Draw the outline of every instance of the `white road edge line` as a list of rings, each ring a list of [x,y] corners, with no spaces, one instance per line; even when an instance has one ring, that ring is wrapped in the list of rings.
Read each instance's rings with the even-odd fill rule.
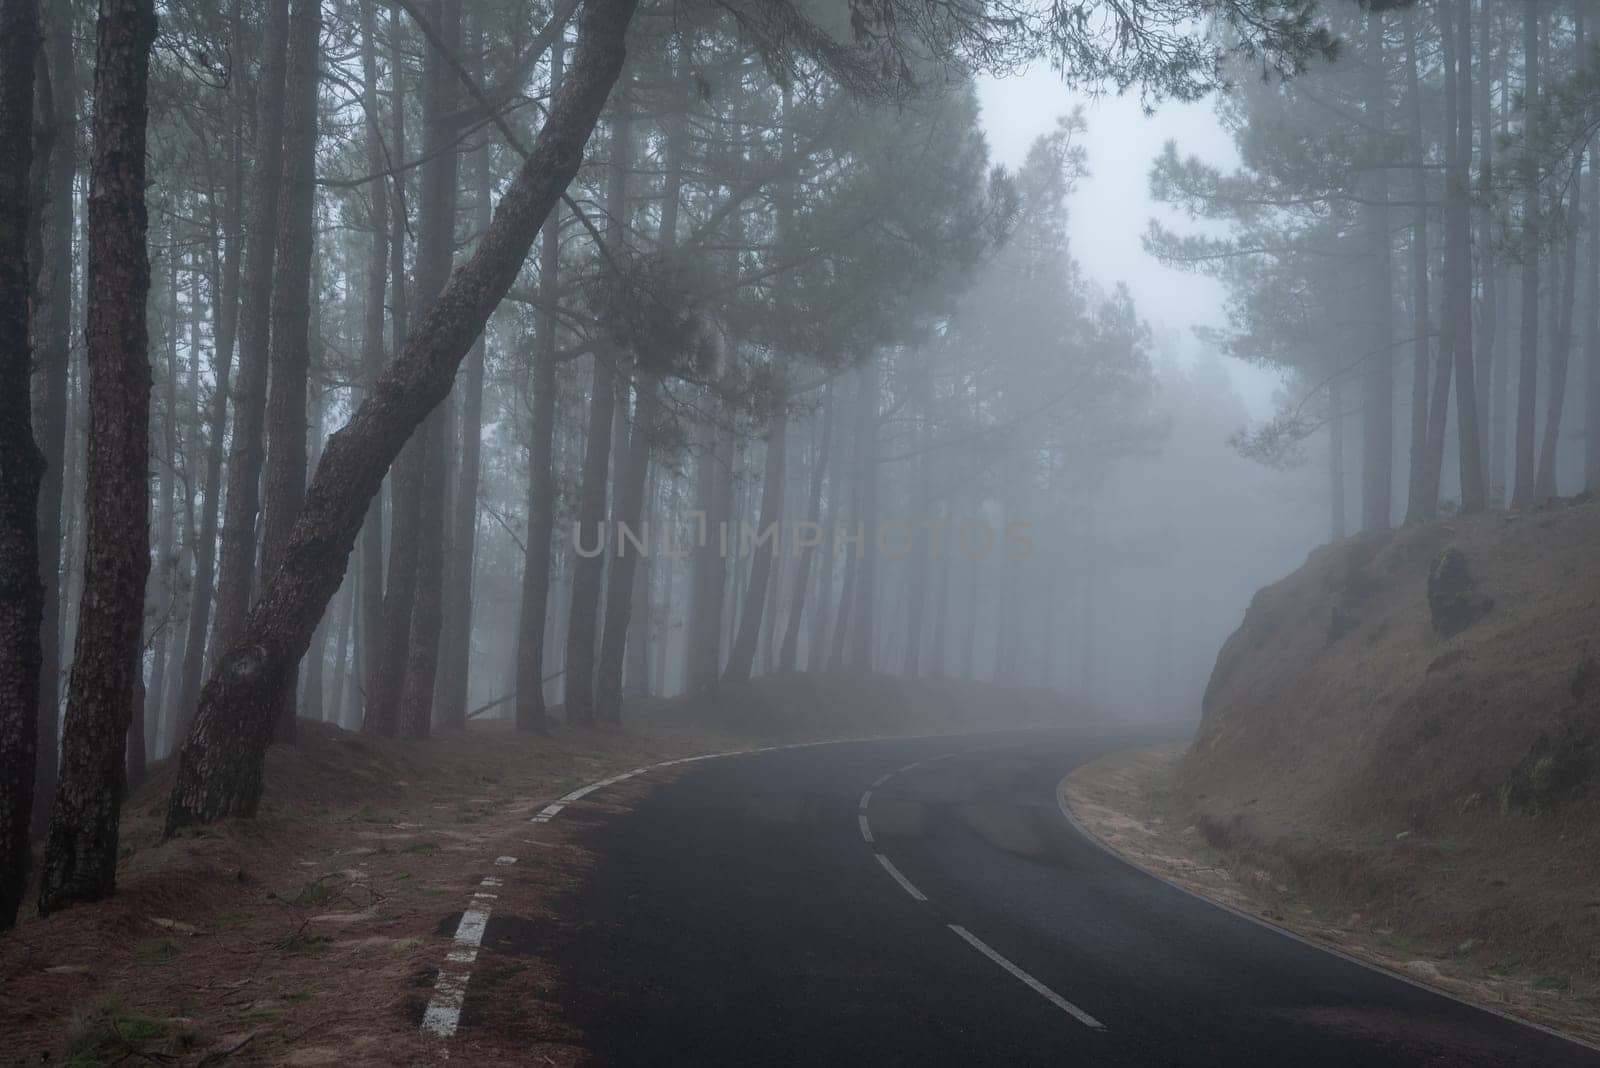
[[[489,916],[489,907],[467,909],[458,924],[453,947],[447,954],[446,963],[461,965],[460,971],[442,967],[435,978],[433,995],[424,1013],[420,1028],[425,1033],[449,1040],[458,1030],[466,989]],[[892,735],[860,738],[842,738],[694,755],[642,766],[580,787],[546,805],[529,820],[533,823],[548,823],[569,805],[598,790],[655,770],[713,759],[851,743],[930,740],[951,735],[934,735],[910,738]],[[912,896],[925,901],[924,896],[880,856],[885,865]],[[503,881],[493,876],[485,876],[480,887],[500,887]],[[516,864],[516,857],[499,856],[494,863],[500,866]],[[860,828],[870,843],[870,830],[863,815]],[[483,901],[494,896],[475,892],[473,901]],[[441,1050],[442,1057],[448,1061],[448,1048]],[[881,782],[892,776],[893,772],[882,777]]]
[[[894,880],[916,901],[925,902],[929,899],[895,867],[888,857],[881,853],[875,853],[877,860]]]
[[[874,838],[871,831],[869,822],[864,812],[857,815],[860,832],[864,840],[869,844],[874,843]]]
[[[448,1039],[457,1031],[467,986],[491,913],[491,906],[486,902],[498,896],[481,890],[473,894],[474,905],[462,913],[453,940],[453,945],[446,958],[447,966],[440,969],[435,979],[433,995],[425,1010],[420,1028],[425,1033]],[[489,874],[480,881],[480,887],[500,887],[503,880]],[[516,858],[502,855],[494,861],[497,866],[508,866],[516,863]],[[447,965],[459,965],[459,969],[451,969]]]
[[[1433,994],[1590,1050],[1600,1051],[1600,1045],[1580,1037],[1490,1006],[1472,1002],[1446,989],[1433,985],[1328,945],[1311,940],[1277,924],[1206,896],[1122,855],[1081,822],[1066,802],[1062,789],[1065,778],[1057,785],[1057,807],[1071,826],[1091,844],[1116,860],[1190,897],[1311,948]]]
[[[1104,1026],[1094,1017],[1065,999],[988,945],[961,925],[949,924],[949,928],[976,950],[1051,1003],[1087,1027],[1096,1030],[1104,1030]]]

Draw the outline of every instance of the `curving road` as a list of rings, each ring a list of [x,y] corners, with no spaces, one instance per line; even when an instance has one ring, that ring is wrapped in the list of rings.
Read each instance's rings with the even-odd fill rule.
[[[584,838],[599,861],[570,907],[588,923],[559,937],[555,950],[568,1010],[601,1063],[713,1065],[993,1064],[1106,1065],[1600,1065],[1600,1053],[1324,953],[1167,886],[1109,855],[1074,831],[1055,805],[1055,785],[1074,766],[1142,738],[1078,730],[833,744],[704,762],[653,790],[628,813],[598,818]]]

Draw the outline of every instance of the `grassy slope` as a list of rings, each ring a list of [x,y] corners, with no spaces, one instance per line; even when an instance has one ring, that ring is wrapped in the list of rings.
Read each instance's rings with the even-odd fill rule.
[[[1297,573],[1257,593],[1242,625],[1223,648],[1205,698],[1202,726],[1180,769],[1182,806],[1214,845],[1270,871],[1337,914],[1356,913],[1401,932],[1436,953],[1470,957],[1487,970],[1534,976],[1556,987],[1600,981],[1600,643],[1600,504],[1555,504],[1537,511],[1450,519],[1391,533],[1363,535],[1317,550]],[[1476,585],[1472,596],[1492,598],[1493,607],[1459,633],[1444,637],[1431,623],[1427,592],[1429,570],[1449,546],[1463,553]]]

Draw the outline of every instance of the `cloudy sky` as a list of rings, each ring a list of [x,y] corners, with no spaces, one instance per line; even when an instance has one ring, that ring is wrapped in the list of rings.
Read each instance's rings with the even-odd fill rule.
[[[1091,174],[1071,203],[1071,228],[1076,254],[1090,275],[1106,285],[1127,281],[1146,319],[1159,332],[1178,332],[1187,353],[1197,347],[1190,328],[1196,324],[1223,326],[1222,287],[1210,279],[1167,269],[1145,254],[1140,240],[1152,215],[1182,226],[1186,219],[1149,199],[1148,168],[1167,140],[1175,138],[1181,151],[1224,163],[1237,159],[1228,138],[1218,124],[1209,101],[1191,105],[1167,105],[1147,117],[1134,97],[1111,97],[1088,101],[1064,87],[1055,73],[1042,65],[1023,75],[1001,80],[985,78],[978,83],[984,122],[995,160],[1013,167],[1022,161],[1031,142],[1077,103],[1085,103],[1089,129],[1086,143]],[[1233,377],[1253,410],[1268,408],[1275,378],[1231,360]]]

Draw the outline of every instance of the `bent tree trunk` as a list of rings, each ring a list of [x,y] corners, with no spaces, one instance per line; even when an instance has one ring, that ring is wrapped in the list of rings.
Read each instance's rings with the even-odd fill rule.
[[[577,172],[586,144],[623,63],[626,31],[637,0],[591,0],[582,12],[576,58],[529,155],[496,209],[494,221],[471,258],[456,272],[346,426],[330,437],[278,569],[268,579],[238,638],[221,657],[203,692],[194,726],[182,749],[167,818],[167,830],[223,817],[253,815],[261,793],[262,768],[275,710],[291,667],[305,651],[318,620],[340,584],[357,533],[386,470],[412,432],[449,392],[456,370],[517,275],[546,216]]]
[[[89,402],[85,481],[85,574],[63,735],[60,779],[51,816],[40,903],[41,914],[110,894],[115,881],[124,743],[140,677],[139,645],[149,561],[148,422],[150,387],[146,301],[150,284],[145,198],[148,59],[156,28],[153,0],[101,0],[98,17],[88,218],[87,291],[95,295],[87,310],[86,332]]]
[[[40,639],[43,604],[36,511],[44,462],[33,438],[30,391],[31,355],[28,318],[30,277],[26,232],[30,214],[28,198],[35,57],[39,43],[37,9],[33,0],[0,0],[0,143],[12,147],[0,160],[0,931],[13,926],[25,886],[30,857],[30,835],[41,655]]]

